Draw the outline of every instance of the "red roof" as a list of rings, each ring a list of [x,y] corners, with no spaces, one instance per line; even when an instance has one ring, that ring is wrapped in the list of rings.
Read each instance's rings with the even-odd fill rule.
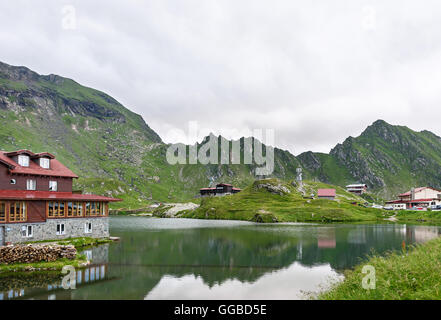
[[[31,157],[34,158],[39,158],[46,157],[51,159],[55,159],[55,156],[50,153],[44,152],[45,153],[40,153],[36,154],[33,156]]]
[[[411,203],[426,202],[430,202],[436,200],[440,200],[437,198],[427,198],[429,199],[425,199],[409,200],[395,200],[385,202],[387,203],[398,203],[396,204],[403,203]]]
[[[336,190],[334,189],[318,189],[318,197],[335,197],[336,195]]]
[[[54,157],[54,156],[48,153],[42,153],[36,154],[31,152],[27,150],[21,150],[14,152],[8,152],[0,151],[0,163],[1,163],[9,167],[12,174],[28,174],[32,175],[53,176],[62,177],[77,178],[79,177],[57,160]],[[21,166],[9,157],[11,157],[19,154],[28,154],[32,158],[47,157],[51,158],[50,169],[46,169],[41,167],[36,163],[32,161],[29,161],[29,167],[25,167]]]
[[[408,192],[400,194],[399,197],[409,196],[411,195],[411,191],[408,191]],[[419,187],[421,188],[417,188],[413,189],[416,191],[414,192],[419,192],[427,188],[428,187]]]
[[[120,199],[107,197],[96,195],[78,194],[67,192],[58,192],[38,191],[16,190],[0,190],[0,199],[3,200],[61,200],[84,201],[95,201],[112,202],[123,201]]]
[[[15,156],[17,155],[26,154],[32,157],[36,155],[36,154],[28,150],[24,149],[20,150],[11,152],[5,152],[6,156],[11,157]]]
[[[415,191],[416,193],[421,191],[425,189],[431,189],[436,191],[441,192],[441,190],[431,187],[418,187],[420,188],[415,188]],[[408,192],[398,195],[400,197],[409,196],[411,195],[411,191],[408,191]]]

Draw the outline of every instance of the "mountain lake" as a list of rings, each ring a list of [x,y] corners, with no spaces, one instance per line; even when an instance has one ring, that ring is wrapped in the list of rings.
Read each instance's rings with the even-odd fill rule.
[[[389,223],[381,224],[308,224],[300,223],[278,224],[261,224],[237,221],[178,219],[166,219],[139,217],[110,217],[111,236],[121,237],[120,241],[88,249],[83,251],[93,263],[86,268],[76,270],[76,289],[63,290],[61,272],[41,272],[0,277],[0,300],[20,299],[223,299],[308,299],[334,281],[343,279],[343,271],[361,263],[366,256],[374,252],[380,254],[390,250],[402,250],[403,243],[407,245],[424,242],[439,236],[441,228],[437,226],[409,225]]]

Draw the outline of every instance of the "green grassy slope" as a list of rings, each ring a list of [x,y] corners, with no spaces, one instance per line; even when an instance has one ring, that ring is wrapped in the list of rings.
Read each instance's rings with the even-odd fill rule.
[[[387,213],[380,210],[362,207],[357,205],[366,202],[362,198],[347,192],[342,188],[318,182],[312,182],[308,181],[304,183],[304,190],[306,195],[317,194],[317,188],[334,188],[338,191],[336,201],[320,199],[305,199],[297,187],[277,179],[265,179],[255,181],[252,185],[246,188],[241,192],[236,194],[222,197],[210,197],[202,198],[201,206],[194,211],[186,213],[185,217],[197,218],[242,220],[262,222],[299,222],[303,221],[316,222],[373,221],[386,217]]]

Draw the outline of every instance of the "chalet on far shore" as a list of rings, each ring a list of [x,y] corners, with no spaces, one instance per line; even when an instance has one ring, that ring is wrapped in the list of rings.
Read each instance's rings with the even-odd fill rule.
[[[74,237],[109,237],[108,208],[108,203],[122,200],[96,195],[89,195],[72,192],[72,180],[79,177],[62,164],[51,153],[34,153],[28,150],[20,150],[13,152],[0,151],[0,245],[31,241],[59,239]]]
[[[365,184],[351,184],[346,186],[346,191],[349,192],[360,195],[366,193],[367,191],[367,187],[369,187]]]
[[[239,188],[234,188],[231,184],[219,183],[221,184],[217,184],[215,188],[201,188],[200,191],[200,196],[204,197],[205,196],[221,196],[225,195],[234,194],[239,192],[242,190]]]
[[[421,187],[417,188],[413,188],[409,191],[398,195],[399,199],[385,202],[390,205],[395,209],[400,210],[411,209],[417,207],[421,208],[426,209],[432,206],[436,206],[441,205],[441,190],[436,189],[431,187]]]

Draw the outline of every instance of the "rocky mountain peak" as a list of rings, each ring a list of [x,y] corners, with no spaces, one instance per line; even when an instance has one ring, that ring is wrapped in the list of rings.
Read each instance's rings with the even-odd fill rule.
[[[34,81],[38,80],[39,76],[37,73],[23,66],[12,66],[2,62],[0,62],[0,76],[1,78],[5,78],[14,81]]]

